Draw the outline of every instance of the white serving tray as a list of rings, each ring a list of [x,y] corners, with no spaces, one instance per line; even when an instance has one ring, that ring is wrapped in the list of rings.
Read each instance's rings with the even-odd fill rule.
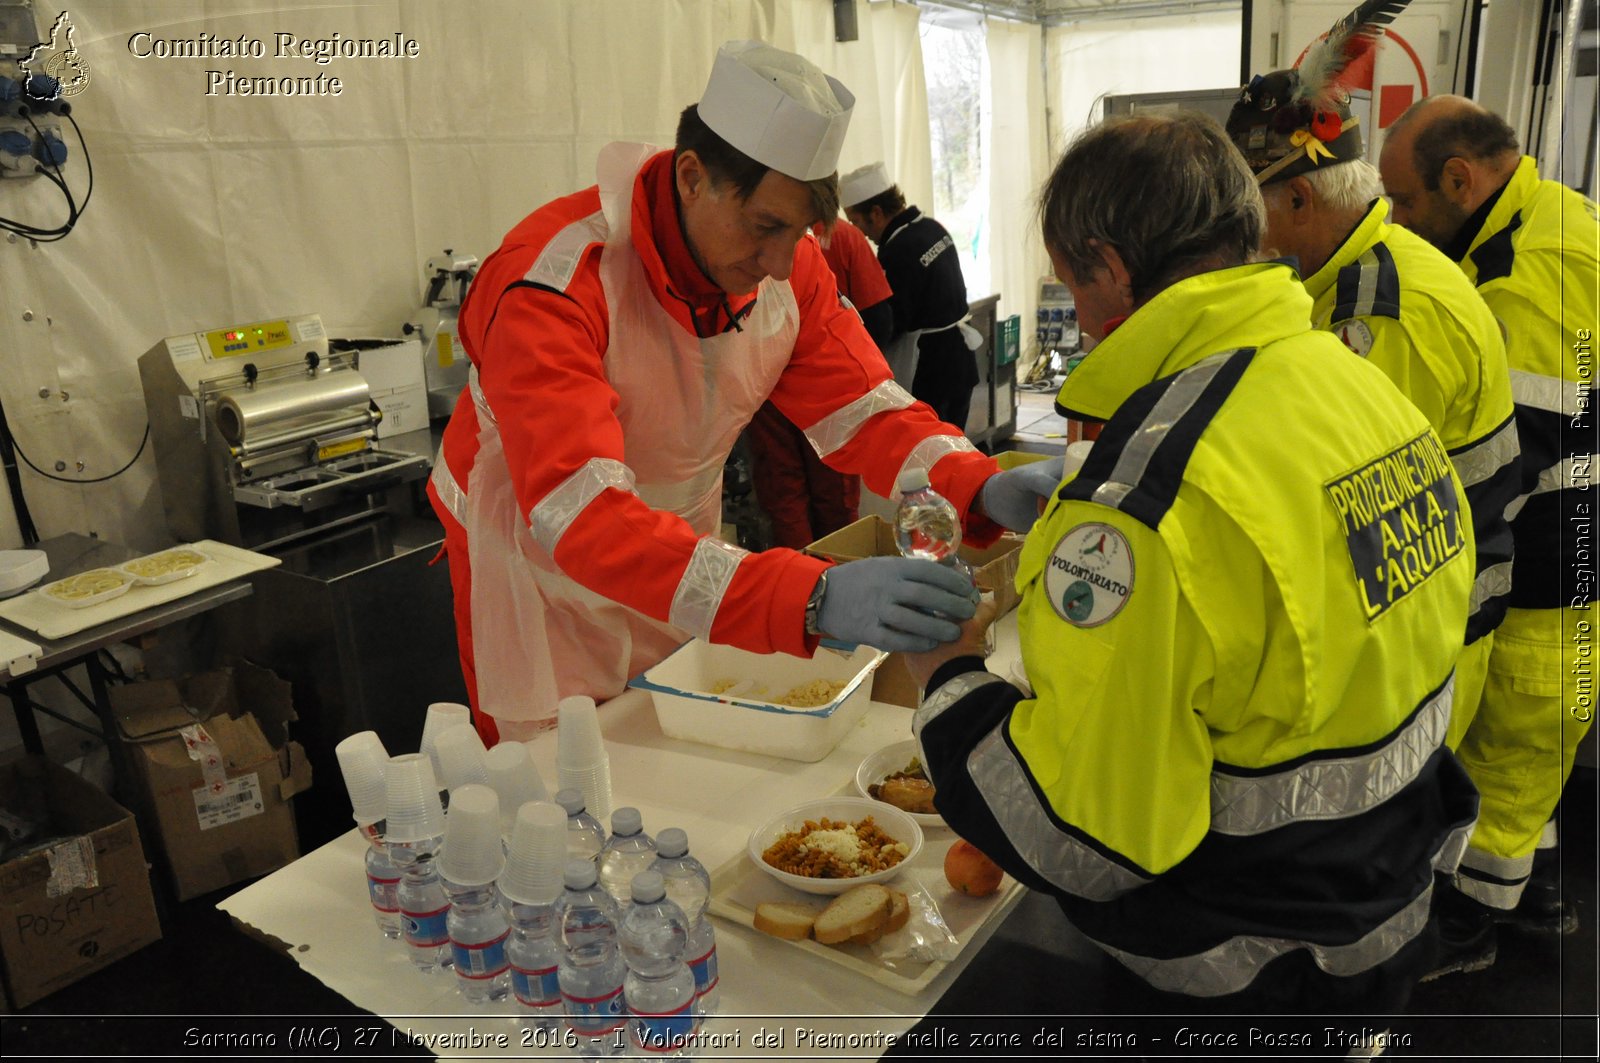
[[[903,891],[911,877],[932,897],[946,924],[965,950],[985,926],[1009,913],[1024,886],[1008,875],[997,892],[982,898],[969,897],[950,887],[943,873],[944,857],[958,836],[946,828],[928,828],[920,854],[895,878],[883,884]],[[830,898],[804,893],[782,884],[756,867],[744,851],[712,871],[712,894],[707,908],[715,915],[753,929],[755,906],[767,901],[799,901],[821,908]],[[908,959],[882,960],[869,945],[823,945],[811,939],[790,941],[771,936],[772,941],[811,952],[913,997],[926,988],[952,961],[940,960],[925,962]],[[843,793],[855,794],[853,784]]]
[[[74,608],[48,598],[33,590],[0,602],[0,617],[45,639],[57,639],[131,615],[151,607],[184,598],[198,591],[238,579],[250,573],[280,565],[280,559],[212,540],[184,543],[207,555],[211,559],[197,568],[191,576],[159,585],[131,587],[127,592],[112,599],[82,608]]]

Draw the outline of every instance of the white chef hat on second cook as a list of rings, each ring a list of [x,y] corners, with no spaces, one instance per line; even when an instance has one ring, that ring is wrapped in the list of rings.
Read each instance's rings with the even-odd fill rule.
[[[851,208],[889,190],[893,185],[882,163],[875,162],[852,171],[841,178],[839,198],[842,207]]]
[[[842,84],[802,57],[772,47],[760,41],[744,40],[726,42],[719,51],[697,112],[709,128],[736,149],[763,165],[798,180],[811,181],[833,175],[856,98]]]

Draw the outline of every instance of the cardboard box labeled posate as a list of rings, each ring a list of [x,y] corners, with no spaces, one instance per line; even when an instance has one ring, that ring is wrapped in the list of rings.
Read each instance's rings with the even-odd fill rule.
[[[0,811],[6,843],[0,862],[0,960],[4,969],[5,996],[10,1009],[27,1006],[162,937],[139,833],[132,814],[81,777],[43,758],[32,756],[0,766]]]
[[[994,595],[999,617],[1014,608],[1019,602],[1015,579],[1023,537],[1007,532],[990,547],[977,548],[962,544],[957,555],[972,568],[979,588]],[[893,526],[881,517],[872,514],[814,542],[805,549],[807,553],[841,563],[876,556],[897,556],[899,552]],[[872,691],[873,700],[915,707],[921,691],[908,672],[902,654],[891,654],[876,671]]]
[[[302,747],[288,738],[288,725],[295,720],[290,685],[265,668],[241,661],[231,667],[174,680],[152,681],[111,688],[111,701],[122,738],[152,814],[177,895],[182,901],[274,870],[298,858],[299,850],[291,798],[311,785],[310,767]]]

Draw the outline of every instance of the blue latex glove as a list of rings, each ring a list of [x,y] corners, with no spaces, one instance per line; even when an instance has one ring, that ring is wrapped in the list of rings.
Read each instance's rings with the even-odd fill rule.
[[[1027,532],[1037,520],[1040,500],[1050,498],[1060,485],[1064,476],[1065,454],[1044,461],[1034,462],[997,473],[984,482],[980,495],[983,512],[992,520],[1016,532]]]
[[[959,623],[974,616],[978,594],[969,578],[949,567],[920,558],[876,557],[836,565],[827,571],[827,583],[817,614],[817,626],[829,636],[843,641],[861,643],[890,652],[926,652],[962,636]]]

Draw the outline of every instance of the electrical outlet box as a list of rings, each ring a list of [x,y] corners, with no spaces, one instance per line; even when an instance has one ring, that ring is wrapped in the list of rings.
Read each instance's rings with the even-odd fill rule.
[[[39,30],[31,0],[0,0],[0,178],[36,176],[41,166],[58,173],[64,168],[70,155],[62,130],[61,115],[69,108],[58,75],[67,76],[70,70],[80,70],[67,13],[63,13],[47,32]]]

